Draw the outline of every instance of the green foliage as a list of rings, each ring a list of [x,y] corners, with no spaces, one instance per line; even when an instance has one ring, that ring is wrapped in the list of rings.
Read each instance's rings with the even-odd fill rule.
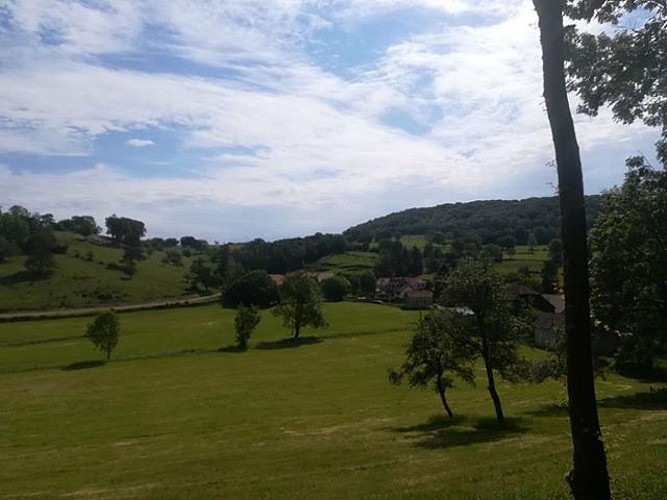
[[[259,323],[261,319],[260,311],[254,306],[248,306],[240,305],[237,310],[237,313],[234,320],[236,339],[237,346],[241,349],[246,349],[252,333]]]
[[[437,246],[456,239],[464,240],[469,236],[478,236],[480,245],[491,244],[500,244],[500,239],[509,235],[515,238],[515,245],[527,245],[529,236],[533,231],[539,245],[545,245],[560,233],[560,213],[558,197],[518,200],[489,200],[466,203],[454,203],[425,208],[415,208],[384,216],[347,229],[343,234],[350,244],[370,233],[375,235],[375,241],[380,240],[378,234],[431,235],[431,242]],[[587,196],[586,201],[587,223],[592,224],[599,206],[599,196]]]
[[[87,236],[99,234],[101,230],[92,216],[86,215],[79,216],[73,216],[69,219],[62,220],[58,222],[58,226],[62,230],[70,231],[85,236]]]
[[[137,270],[136,263],[146,258],[140,243],[136,242],[139,244],[133,245],[128,244],[124,247],[123,251],[123,255],[121,261],[125,266],[125,271],[129,276],[133,276]]]
[[[659,161],[667,163],[667,110],[665,103],[667,92],[664,83],[667,66],[667,31],[665,27],[667,20],[667,4],[651,0],[611,0],[603,2],[592,0],[578,0],[570,3],[567,13],[574,19],[595,20],[602,23],[612,23],[616,29],[600,31],[596,26],[594,34],[579,31],[573,26],[568,29],[567,71],[570,78],[569,88],[577,92],[581,100],[578,111],[593,116],[597,115],[599,108],[610,105],[615,118],[625,124],[640,120],[651,127],[662,127],[662,138],[656,143]],[[631,18],[631,28],[621,27],[627,18]]]
[[[163,262],[176,267],[180,267],[183,265],[181,252],[175,248],[167,248],[164,253]]]
[[[348,292],[350,285],[348,281],[343,277],[337,275],[326,279],[321,284],[321,289],[324,300],[332,302],[339,302],[343,300]]]
[[[196,257],[192,263],[189,270],[189,281],[191,289],[196,290],[200,290],[206,293],[216,284],[216,281],[211,266],[201,257]]]
[[[528,339],[533,328],[525,311],[511,299],[505,285],[488,262],[466,260],[448,274],[443,295],[448,304],[467,309],[454,315],[452,321],[458,325],[450,330],[454,342],[467,347],[477,357],[481,357],[485,365],[489,391],[494,404],[498,421],[502,422],[504,418],[500,399],[495,388],[494,372],[498,372],[503,378],[512,382],[518,381],[525,376],[526,363],[518,354],[519,345]]]
[[[390,383],[399,384],[406,375],[410,385],[424,387],[433,379],[436,391],[439,395],[443,406],[449,417],[453,418],[453,414],[446,397],[446,390],[454,385],[453,375],[459,376],[463,380],[470,383],[474,383],[474,373],[472,367],[474,354],[465,343],[459,342],[466,332],[454,331],[462,326],[459,322],[439,311],[432,311],[418,322],[417,330],[406,348],[406,358],[400,368],[390,370],[388,375]]]
[[[120,332],[120,323],[117,315],[112,310],[99,314],[92,323],[87,326],[86,336],[99,350],[105,353],[108,361],[112,352],[118,343]]]
[[[609,192],[604,196],[603,210],[591,234],[591,251],[592,300],[595,316],[607,327],[630,336],[623,341],[617,362],[619,369],[647,374],[653,369],[655,359],[667,353],[667,244],[667,173],[663,170],[654,170],[641,158],[632,158],[627,161],[629,169],[622,187]]]
[[[52,229],[43,228],[32,234],[28,237],[25,245],[28,256],[24,264],[26,269],[31,273],[39,277],[46,277],[53,273],[56,266],[54,255],[54,251],[57,245]]]
[[[276,286],[266,272],[261,270],[256,270],[245,274],[230,283],[223,291],[221,300],[224,307],[230,307],[235,308],[241,305],[254,305],[260,307],[267,307],[278,302],[279,298]]]
[[[144,222],[124,217],[117,217],[115,214],[105,219],[105,223],[107,228],[107,232],[117,245],[124,244],[132,246],[139,246],[140,239],[145,235],[146,231]]]
[[[308,326],[318,329],[328,326],[320,305],[319,287],[315,279],[305,271],[298,271],[287,276],[280,290],[280,305],[273,310],[273,314],[281,318],[284,326],[290,328],[294,339],[299,339],[302,328]]]

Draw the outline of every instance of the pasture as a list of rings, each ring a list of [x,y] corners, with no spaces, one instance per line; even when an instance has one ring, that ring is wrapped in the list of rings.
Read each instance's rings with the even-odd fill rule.
[[[165,253],[156,251],[137,264],[137,274],[130,279],[118,266],[123,253],[120,249],[95,245],[72,233],[56,232],[58,242],[68,245],[67,254],[55,256],[57,268],[51,277],[35,281],[24,271],[25,256],[12,257],[0,266],[0,311],[50,309],[92,306],[104,304],[134,303],[167,298],[177,298],[187,293],[186,273],[191,263],[191,258],[183,257],[183,265],[178,267],[161,262]]]
[[[297,346],[283,341],[289,332],[266,310],[247,353],[233,350],[233,311],[214,306],[121,314],[121,340],[108,365],[95,362],[103,358],[82,335],[90,318],[0,324],[0,485],[0,499],[83,498],[89,499],[348,498],[426,499],[568,498],[563,476],[571,463],[569,432],[563,383],[498,385],[509,422],[503,427],[496,426],[480,368],[477,386],[460,385],[450,391],[450,402],[457,417],[452,421],[444,417],[434,391],[389,386],[386,370],[401,363],[404,347],[418,314],[380,305],[343,303],[324,306],[331,326],[325,330],[304,330],[305,340]],[[611,375],[597,383],[602,424],[616,499],[667,498],[667,401],[657,385]]]

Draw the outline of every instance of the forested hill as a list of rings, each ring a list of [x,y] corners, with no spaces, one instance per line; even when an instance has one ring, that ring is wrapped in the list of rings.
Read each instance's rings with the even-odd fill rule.
[[[560,235],[560,211],[558,198],[554,197],[532,198],[521,200],[491,200],[444,204],[433,207],[421,208],[414,208],[390,214],[347,229],[343,234],[348,241],[362,243],[396,236],[425,234],[445,240],[472,236],[481,238],[481,244],[500,243],[502,239],[512,235],[518,245],[527,245],[531,234],[534,234],[537,244],[547,244],[551,239]],[[586,208],[589,227],[593,222],[600,206],[600,195],[586,196]]]

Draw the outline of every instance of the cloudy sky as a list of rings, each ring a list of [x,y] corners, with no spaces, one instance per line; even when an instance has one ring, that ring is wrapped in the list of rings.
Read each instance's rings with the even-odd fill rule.
[[[100,223],[111,213],[144,220],[151,236],[191,235],[223,242],[340,231],[354,224],[404,208],[478,199],[512,199],[555,194],[556,173],[541,88],[541,64],[536,16],[528,0],[0,0],[0,207],[16,204],[61,218],[77,214],[93,214]],[[604,112],[595,118],[576,116],[588,194],[621,183],[626,155],[651,152],[658,134],[641,126],[618,125]]]

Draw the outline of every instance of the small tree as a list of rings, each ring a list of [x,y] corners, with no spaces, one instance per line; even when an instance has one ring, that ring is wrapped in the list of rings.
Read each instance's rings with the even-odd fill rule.
[[[85,336],[101,351],[106,353],[106,360],[110,359],[111,353],[118,343],[120,331],[120,323],[117,315],[112,311],[107,311],[97,316],[93,322],[89,325]]]
[[[319,286],[313,277],[304,271],[299,271],[287,276],[280,290],[281,303],[273,310],[273,314],[283,319],[283,326],[291,328],[292,335],[295,340],[299,338],[302,326],[310,326],[317,329],[328,325],[320,306]]]
[[[493,402],[498,422],[504,422],[504,415],[495,382],[495,371],[509,381],[517,381],[524,372],[526,362],[518,356],[518,344],[527,338],[531,329],[530,323],[526,321],[522,310],[514,304],[499,276],[493,270],[490,263],[469,260],[462,263],[449,274],[446,280],[444,296],[455,306],[465,306],[470,314],[463,313],[456,315],[457,328],[451,330],[455,342],[470,349],[476,356],[482,358],[488,382],[488,390]]]
[[[343,300],[349,289],[349,282],[344,278],[340,276],[332,276],[321,283],[322,294],[325,300],[332,302],[339,302]]]
[[[461,326],[452,318],[446,317],[444,313],[433,311],[418,322],[417,330],[406,348],[406,359],[400,368],[389,370],[389,381],[393,384],[399,384],[406,375],[411,386],[427,386],[430,381],[434,379],[434,386],[444,408],[450,418],[455,417],[446,399],[446,389],[453,386],[454,381],[451,375],[457,375],[466,382],[473,383],[474,379],[474,373],[472,369],[472,362],[474,355],[465,345],[456,340],[462,337],[463,332],[455,332]]]
[[[261,319],[260,311],[254,306],[247,306],[239,305],[235,319],[235,324],[236,340],[237,344],[240,349],[247,349],[248,341],[253,331],[259,323]]]

